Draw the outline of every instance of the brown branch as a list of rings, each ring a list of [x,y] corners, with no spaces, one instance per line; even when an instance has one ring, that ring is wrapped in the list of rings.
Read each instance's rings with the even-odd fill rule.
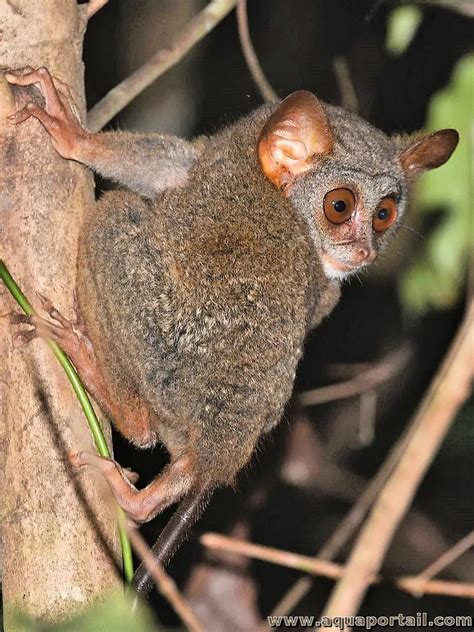
[[[472,531],[460,540],[434,562],[418,575],[419,579],[424,581],[428,580],[437,575],[448,566],[451,564],[468,550],[474,546],[474,531]]]
[[[209,549],[229,552],[298,570],[318,576],[322,576],[332,579],[338,579],[344,576],[346,568],[342,565],[320,559],[262,545],[258,545],[215,533],[206,533],[200,537],[201,543]],[[447,595],[468,598],[474,597],[474,583],[470,583],[433,580],[421,580],[417,577],[400,577],[392,580],[395,586],[406,592],[420,594],[424,593],[429,594]],[[373,576],[370,580],[370,584],[378,583],[383,579],[378,576]]]
[[[180,593],[175,583],[162,567],[155,559],[150,549],[143,538],[134,526],[127,529],[134,550],[143,562],[155,581],[158,590],[164,596],[187,627],[192,632],[204,632],[204,629],[198,620],[195,614],[187,602]]]
[[[91,109],[88,115],[88,127],[93,132],[98,131],[115,116],[139,94],[159,77],[178,62],[228,14],[235,5],[238,0],[212,0],[202,11],[192,18],[175,41],[165,48],[159,50],[143,65],[111,90]]]
[[[210,549],[220,551],[225,551],[251,558],[261,560],[294,569],[314,575],[318,575],[334,579],[341,577],[342,571],[341,566],[335,563],[309,556],[302,555],[279,549],[262,545],[252,543],[216,533],[209,532],[204,534],[200,537],[201,544]]]
[[[107,4],[109,0],[88,0],[90,1],[86,4],[85,11],[85,12],[87,19],[89,19],[98,12],[101,8]]]
[[[271,102],[279,100],[279,98],[268,81],[260,64],[251,40],[249,29],[247,10],[247,0],[238,0],[236,9],[237,17],[238,32],[242,50],[248,69],[262,97],[265,102]]]
[[[387,381],[400,372],[406,365],[411,353],[408,347],[405,346],[390,353],[385,357],[363,373],[347,381],[319,388],[314,389],[301,393],[299,397],[299,403],[304,406],[310,406],[352,397],[373,389]]]
[[[423,477],[447,432],[459,409],[469,394],[473,372],[472,361],[472,339],[474,324],[474,304],[471,304],[463,323],[415,418],[413,433],[405,450],[374,505],[370,515],[354,547],[343,576],[335,588],[325,609],[324,616],[351,616],[357,612],[372,579],[377,573],[397,527],[405,514]]]
[[[402,590],[410,593],[414,596],[419,597],[425,594],[439,595],[473,599],[474,597],[474,583],[468,583],[440,580],[426,580],[415,577],[400,577],[395,580],[395,585]]]

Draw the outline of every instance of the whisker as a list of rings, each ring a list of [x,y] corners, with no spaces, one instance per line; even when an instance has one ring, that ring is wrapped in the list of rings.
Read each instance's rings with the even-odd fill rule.
[[[385,248],[383,253],[378,254],[387,256],[387,253],[389,253],[397,255],[404,258],[410,262],[411,263],[415,262],[414,261],[413,257],[412,257],[406,253],[396,250],[392,248]]]
[[[415,234],[423,240],[427,239],[425,237],[425,236],[420,233],[413,227],[407,224],[402,224],[398,227],[412,232]]]

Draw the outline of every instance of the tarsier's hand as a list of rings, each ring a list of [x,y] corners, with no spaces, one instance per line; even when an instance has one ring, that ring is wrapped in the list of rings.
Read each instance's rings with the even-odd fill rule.
[[[21,123],[33,116],[38,119],[50,135],[53,146],[62,157],[69,159],[77,159],[80,146],[88,137],[88,133],[81,124],[79,113],[70,89],[66,84],[51,75],[46,67],[35,69],[29,67],[6,73],[5,77],[9,83],[20,86],[26,86],[34,84],[39,84],[45,99],[45,108],[34,102],[29,102],[21,109],[9,117],[9,121],[13,124]]]

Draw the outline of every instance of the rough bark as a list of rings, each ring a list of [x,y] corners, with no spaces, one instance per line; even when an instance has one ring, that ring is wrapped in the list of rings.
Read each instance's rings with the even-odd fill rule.
[[[117,571],[118,544],[115,515],[103,481],[90,471],[73,472],[67,458],[68,451],[74,449],[94,449],[85,420],[62,370],[44,343],[38,339],[20,350],[13,350],[5,321],[0,324],[0,520],[3,549],[3,590],[6,631],[17,629],[11,618],[17,608],[38,619],[56,621],[73,615],[118,586],[120,581]],[[43,129],[33,118],[13,130],[4,120],[13,106],[10,88],[4,83],[0,87],[0,255],[35,306],[35,290],[46,294],[65,315],[71,317],[77,245],[81,217],[85,209],[93,204],[93,178],[79,165],[64,160],[55,154]],[[85,28],[84,6],[73,0],[0,0],[0,67],[45,66],[72,87],[80,106],[84,110],[82,39]],[[4,288],[0,286],[0,313],[18,309]],[[14,89],[17,102],[26,98],[20,89]]]

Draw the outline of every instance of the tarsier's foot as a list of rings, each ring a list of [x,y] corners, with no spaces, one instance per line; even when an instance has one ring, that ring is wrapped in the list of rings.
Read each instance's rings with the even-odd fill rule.
[[[47,297],[37,292],[43,311],[51,318],[53,322],[37,314],[29,315],[13,312],[7,315],[11,325],[30,325],[33,330],[23,330],[15,332],[12,337],[15,346],[19,347],[38,337],[52,340],[61,346],[75,364],[83,364],[79,361],[85,353],[88,361],[94,360],[93,355],[92,345],[85,333],[83,323],[77,315],[75,320],[70,321],[61,314]],[[75,298],[75,308],[77,311],[77,304]]]
[[[134,522],[141,523],[149,520],[162,510],[183,496],[188,490],[193,482],[192,461],[186,457],[181,457],[170,464],[162,475],[142,490],[135,489],[134,484],[138,478],[136,474],[122,467],[114,459],[104,458],[86,451],[72,452],[69,456],[71,464],[75,467],[91,466],[99,470],[107,481],[118,503],[125,512]]]
[[[45,108],[34,102],[30,102],[8,118],[12,124],[19,124],[32,117],[38,119],[50,135],[52,144],[58,153],[65,158],[75,159],[80,144],[89,136],[81,124],[79,111],[69,86],[50,74],[47,68],[34,69],[27,67],[4,74],[9,83],[20,86],[26,86],[38,83],[45,98]]]
[[[41,294],[37,293],[38,298],[40,299],[42,308],[51,319],[51,321],[37,314],[31,316],[13,312],[7,315],[10,325],[29,325],[32,329],[22,329],[13,333],[12,340],[15,347],[21,347],[39,337],[56,342],[69,357],[78,371],[87,389],[94,398],[102,402],[108,400],[108,393],[105,387],[102,376],[98,367],[92,344],[85,332],[84,325],[78,313],[77,302],[75,297],[75,304],[76,318],[71,321],[66,318],[57,310],[49,299]]]

